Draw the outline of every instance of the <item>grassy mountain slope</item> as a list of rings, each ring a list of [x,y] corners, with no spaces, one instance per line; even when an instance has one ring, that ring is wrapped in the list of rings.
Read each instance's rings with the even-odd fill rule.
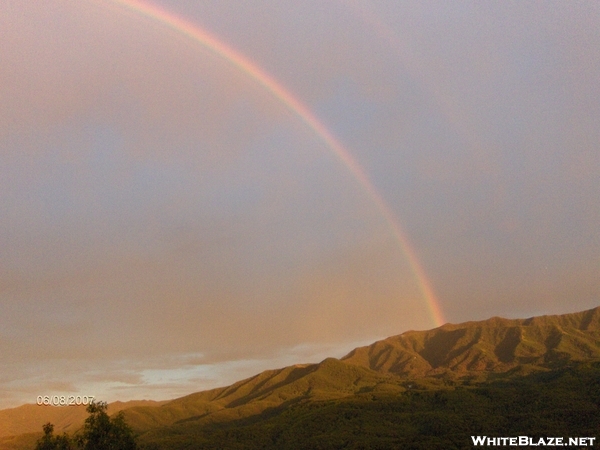
[[[345,364],[333,358],[329,358],[318,364],[286,367],[282,369],[265,371],[253,377],[236,383],[228,387],[201,392],[177,399],[158,408],[146,407],[131,408],[125,411],[125,419],[135,429],[141,431],[154,427],[167,425],[184,420],[194,420],[200,423],[218,423],[256,415],[268,409],[291,404],[308,399],[315,400],[341,398],[389,381],[391,377],[385,374],[379,374],[369,369]],[[396,390],[404,390],[399,384]]]
[[[194,418],[198,423],[219,422],[252,416],[267,409],[308,399],[315,400],[333,399],[368,391],[397,393],[406,390],[408,379],[421,386],[442,386],[462,379],[483,379],[490,376],[497,377],[502,374],[508,376],[548,370],[575,361],[600,360],[600,308],[572,314],[519,319],[492,318],[484,321],[450,324],[428,331],[411,331],[354,350],[340,360],[329,358],[320,363],[267,371],[228,387],[198,393],[175,400],[159,408],[134,408],[126,411],[127,420],[138,430],[167,425],[185,419]]]
[[[470,435],[515,436],[524,435],[536,438],[550,436],[597,436],[600,432],[600,362],[588,363],[575,362],[558,369],[517,377],[466,385],[429,389],[410,389],[400,394],[364,392],[337,399],[304,401],[267,410],[255,416],[219,423],[200,423],[194,420],[181,421],[170,426],[152,429],[140,436],[139,441],[143,449],[156,450],[195,448],[208,449],[399,449],[462,449],[473,448]]]
[[[342,414],[347,407],[355,411],[378,411],[369,421],[384,419],[379,410],[385,404],[402,409],[402,402],[422,391],[426,409],[436,404],[428,396],[437,391],[453,391],[485,381],[490,385],[497,382],[516,383],[570,370],[600,360],[600,307],[587,311],[571,314],[520,319],[493,318],[485,321],[450,324],[428,331],[410,331],[354,350],[340,360],[329,358],[318,364],[297,365],[264,372],[226,387],[196,393],[159,405],[132,406],[125,409],[126,420],[147,444],[165,441],[176,449],[179,435],[183,448],[192,442],[194,446],[207,437],[240,433],[253,442],[252,432],[274,442],[279,440],[272,432],[282,434],[291,423],[286,422],[288,416],[299,422],[303,416],[319,423],[320,414]],[[41,422],[53,421],[59,431],[73,429],[78,411],[64,411],[70,414],[60,418],[47,418]],[[584,406],[583,400],[577,404],[596,418],[597,403]],[[568,397],[580,398],[581,392],[576,390],[566,396],[563,410],[568,411]],[[469,404],[470,394],[461,392],[458,404]],[[594,366],[592,371],[600,380],[600,367]],[[485,402],[485,395],[477,393],[479,401]],[[510,389],[505,392],[517,392],[518,388]],[[158,443],[158,448],[171,448]],[[580,375],[588,372],[578,369]],[[494,408],[485,410],[491,414]],[[511,401],[517,402],[518,395]]]
[[[450,324],[428,331],[412,331],[380,341],[366,347],[357,348],[342,358],[343,362],[369,368],[378,372],[413,377],[443,375],[458,377],[494,372],[505,372],[524,364],[541,368],[551,368],[567,361],[581,361],[600,358],[600,307],[590,310],[572,314],[536,317],[528,319],[512,319],[492,318],[484,321],[463,323],[458,325]]]

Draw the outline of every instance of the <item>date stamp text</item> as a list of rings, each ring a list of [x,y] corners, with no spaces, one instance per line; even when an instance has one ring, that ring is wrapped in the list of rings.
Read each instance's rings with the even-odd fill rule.
[[[48,395],[44,396],[40,395],[36,398],[37,405],[42,406],[75,406],[88,405],[94,402],[94,396],[82,395],[54,395],[50,396]]]

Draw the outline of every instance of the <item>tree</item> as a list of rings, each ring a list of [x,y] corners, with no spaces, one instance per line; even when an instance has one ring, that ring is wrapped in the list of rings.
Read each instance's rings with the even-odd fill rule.
[[[80,433],[71,440],[66,433],[59,436],[53,435],[54,425],[50,423],[45,424],[43,428],[44,434],[37,442],[35,450],[136,450],[137,446],[131,429],[125,421],[122,410],[112,418],[107,415],[107,402],[90,403],[86,410],[89,414]]]
[[[63,434],[59,436],[54,436],[53,433],[54,429],[54,425],[50,423],[45,423],[47,424],[43,425],[44,436],[38,440],[36,445],[35,450],[71,450],[72,448],[71,442],[67,435]]]
[[[122,411],[112,418],[107,415],[107,402],[101,402],[97,403],[93,402],[88,406],[86,410],[90,415],[85,421],[84,427],[82,432],[76,439],[78,447],[84,450],[136,450],[137,446],[131,429],[125,421],[124,416]]]

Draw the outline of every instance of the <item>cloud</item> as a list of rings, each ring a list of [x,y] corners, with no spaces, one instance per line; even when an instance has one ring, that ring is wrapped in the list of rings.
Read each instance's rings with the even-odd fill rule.
[[[126,142],[121,149],[143,158],[153,157],[163,162],[191,154],[202,158],[202,164],[222,164],[264,131],[264,124],[286,116],[285,109],[228,61],[214,55],[200,44],[182,38],[165,27],[154,27],[144,19],[130,17],[124,12],[77,2],[53,3],[41,8],[20,7],[18,13],[4,17],[3,36],[10,45],[3,46],[2,58],[5,62],[1,75],[3,80],[0,137],[25,137],[26,141],[20,143],[21,150],[38,153],[44,149],[43,143],[30,138],[36,132],[45,135],[69,128],[69,133],[82,127],[104,126]],[[79,139],[79,148],[70,150],[74,158],[81,157],[89,139],[85,132]]]
[[[162,24],[105,4],[75,2],[11,3],[0,17],[0,97],[0,248],[0,349],[7,369],[0,375],[1,404],[14,404],[51,389],[95,390],[113,398],[179,394],[227,382],[265,368],[313,358],[349,343],[431,326],[431,317],[408,261],[372,197],[314,132],[267,91],[228,62]],[[453,321],[538,312],[564,312],[562,304],[582,310],[597,303],[598,208],[599,130],[597,9],[586,4],[548,8],[542,5],[488,5],[370,2],[367,20],[346,4],[259,1],[237,5],[220,2],[163,4],[214,33],[275,77],[314,112],[354,155],[401,223],[442,304],[443,314]]]

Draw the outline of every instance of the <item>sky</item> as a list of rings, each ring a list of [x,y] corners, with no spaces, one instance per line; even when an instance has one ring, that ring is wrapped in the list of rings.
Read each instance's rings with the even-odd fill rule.
[[[454,2],[349,0],[177,0],[47,0],[43,2],[0,0],[0,409],[35,402],[38,395],[94,395],[98,400],[167,399],[231,383],[266,369],[342,356],[353,348],[402,332],[497,316],[514,318],[574,312],[600,306],[600,8],[596,2]]]

